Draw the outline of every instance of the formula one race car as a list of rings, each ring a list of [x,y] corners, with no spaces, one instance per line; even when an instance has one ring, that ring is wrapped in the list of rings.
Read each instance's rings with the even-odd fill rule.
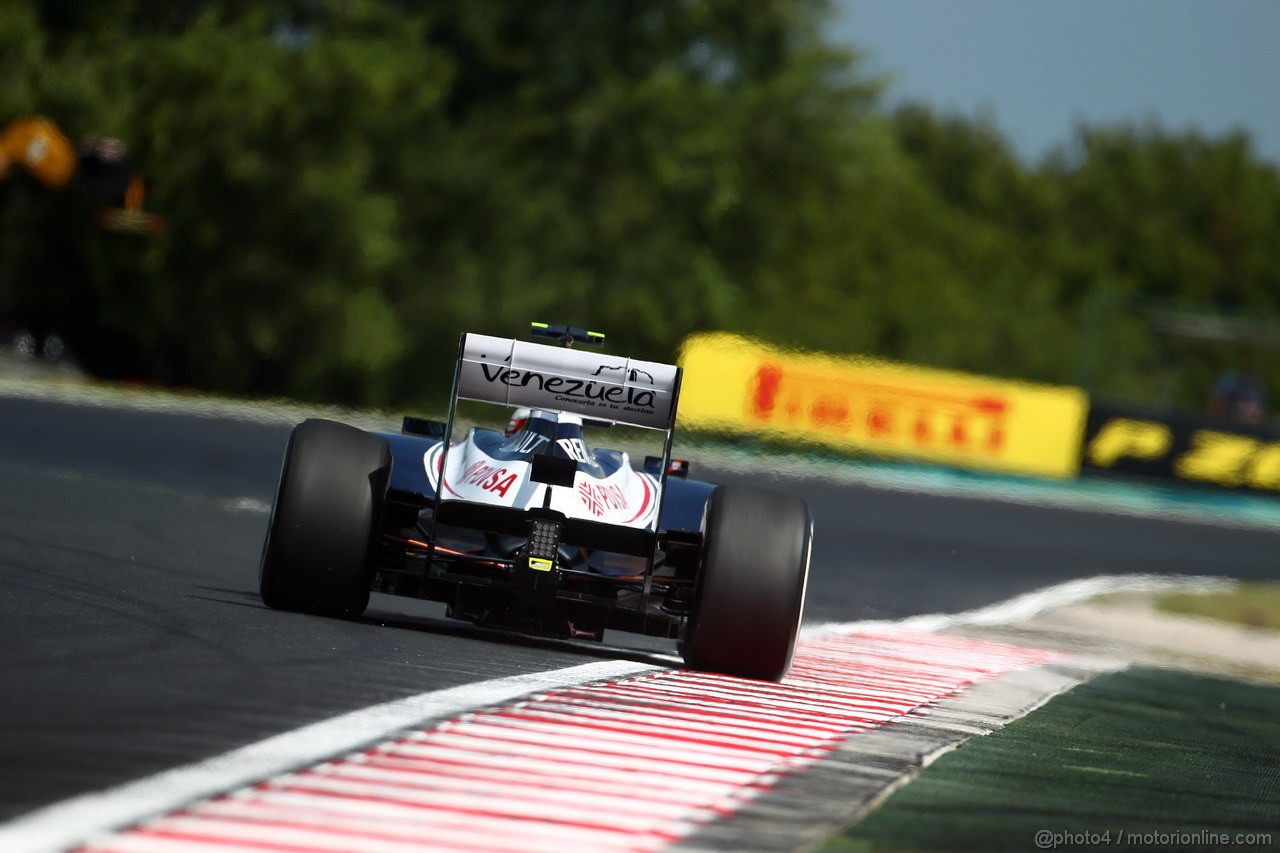
[[[780,680],[789,668],[800,623],[812,541],[813,519],[804,500],[752,487],[716,486],[686,479],[687,464],[670,458],[682,368],[572,349],[572,343],[599,345],[605,336],[570,327],[534,324],[534,333],[560,341],[565,347],[463,333],[446,423],[405,417],[400,434],[369,432],[331,421],[307,420],[295,428],[288,444],[260,566],[260,593],[269,607],[350,618],[364,613],[372,590],[444,602],[450,617],[529,634],[602,641],[605,629],[674,639],[690,668],[769,680]],[[642,470],[634,470],[626,452],[591,448],[583,431],[616,424],[663,432],[662,456],[647,457]],[[508,432],[472,427],[459,442],[451,440],[460,399],[524,408]]]

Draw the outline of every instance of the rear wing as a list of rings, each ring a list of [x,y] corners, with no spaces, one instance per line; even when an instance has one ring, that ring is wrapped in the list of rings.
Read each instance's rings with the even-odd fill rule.
[[[660,502],[666,494],[682,370],[677,366],[465,332],[461,337],[439,467],[442,473],[448,470],[448,454],[459,399],[577,414],[589,419],[664,431],[658,491]],[[625,530],[569,518],[582,541],[598,541],[597,547],[646,557],[646,575],[652,572],[657,546],[657,522],[651,532]],[[478,506],[461,499],[444,499],[442,488],[436,488],[433,515],[436,522],[480,529],[505,523],[519,528],[528,522],[527,515],[514,515],[500,508]],[[588,343],[601,343],[604,336],[567,327],[536,326],[548,337],[579,342],[579,337],[589,337]],[[549,471],[545,480],[534,467],[531,477],[550,486],[565,486]]]
[[[598,420],[670,432],[674,426],[682,370],[676,366],[464,332],[461,338],[454,397],[460,399],[571,413]]]

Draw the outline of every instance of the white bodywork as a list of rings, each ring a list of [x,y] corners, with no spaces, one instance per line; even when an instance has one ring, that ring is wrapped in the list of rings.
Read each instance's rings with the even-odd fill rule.
[[[443,485],[439,482],[444,445],[440,443],[424,454],[424,467],[432,488],[441,492],[441,500],[457,500],[522,509],[547,506],[569,517],[640,529],[654,529],[660,504],[659,481],[649,474],[632,470],[627,453],[615,451],[591,451],[580,438],[581,419],[573,415],[535,410],[531,419],[550,423],[571,435],[555,438],[525,429],[504,440],[505,452],[494,456],[478,445],[477,439],[485,439],[490,445],[502,436],[486,430],[470,429],[463,440],[450,447]],[[572,487],[553,487],[530,479],[533,453],[550,451],[580,463]],[[550,504],[545,503],[550,489]]]

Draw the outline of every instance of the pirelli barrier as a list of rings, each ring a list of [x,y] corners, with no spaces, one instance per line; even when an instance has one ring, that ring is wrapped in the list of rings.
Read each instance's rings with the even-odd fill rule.
[[[678,416],[681,425],[729,433],[760,434],[785,440],[801,440],[835,448],[1000,472],[1063,478],[1077,476],[1088,400],[1080,389],[1014,382],[905,365],[887,361],[782,350],[745,337],[724,333],[695,334],[684,342],[680,361],[685,370]]]
[[[1280,492],[1280,430],[1220,423],[1207,418],[1177,413],[1159,413],[1094,401],[1087,418],[1082,460],[1085,473],[1134,474],[1230,488]]]

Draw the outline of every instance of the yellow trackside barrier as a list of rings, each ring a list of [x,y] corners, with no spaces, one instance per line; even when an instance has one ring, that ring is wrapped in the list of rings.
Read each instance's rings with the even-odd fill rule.
[[[771,438],[804,440],[837,448],[985,470],[1063,478],[1076,476],[1088,401],[1084,392],[1075,388],[1030,384],[912,366],[876,359],[782,350],[745,337],[723,332],[692,335],[683,343],[680,361],[684,374],[679,410],[680,425],[724,432],[759,433]]]

